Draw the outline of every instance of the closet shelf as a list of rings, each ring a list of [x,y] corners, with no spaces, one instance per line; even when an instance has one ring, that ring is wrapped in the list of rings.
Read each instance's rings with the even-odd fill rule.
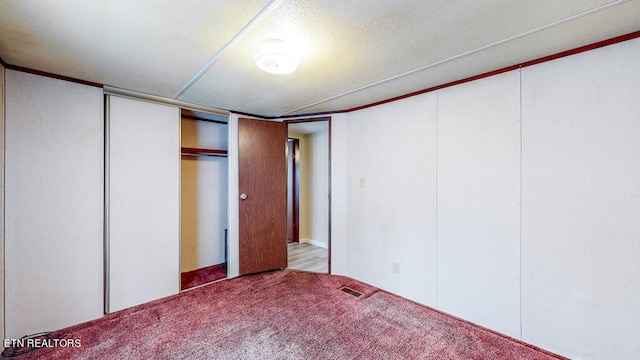
[[[194,156],[210,156],[223,157],[227,157],[227,150],[211,149],[195,148],[185,147],[181,147],[181,155]]]

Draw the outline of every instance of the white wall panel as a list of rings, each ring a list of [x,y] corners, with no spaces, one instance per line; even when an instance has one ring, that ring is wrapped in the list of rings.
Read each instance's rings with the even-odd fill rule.
[[[6,336],[12,338],[43,331],[54,330],[102,316],[103,298],[103,137],[103,102],[102,89],[15,71],[7,70],[6,74],[5,231]]]
[[[331,258],[330,265],[332,274],[346,275],[349,260],[348,251],[349,218],[348,209],[348,142],[349,114],[333,114],[331,121],[331,183],[331,245],[330,243]]]
[[[5,144],[4,137],[5,139],[5,113],[4,109],[5,95],[4,89],[5,85],[4,76],[5,70],[4,66],[0,63],[0,232],[2,235],[2,239],[0,243],[0,337],[4,339],[5,328],[4,313],[5,306],[4,285],[5,274],[4,269],[4,257],[5,252],[4,249],[5,245],[4,230],[4,187],[4,174],[5,164],[4,160]]]
[[[437,230],[438,234],[437,257],[438,308],[476,323],[515,337],[520,338],[519,300],[520,212],[520,161],[519,72],[512,72],[438,91]]]
[[[640,40],[634,40],[531,67],[522,70],[523,127],[522,300],[523,339],[546,348],[576,359],[636,359],[640,353],[640,236],[640,105]]]
[[[436,166],[436,94],[431,93],[355,112],[349,114],[348,175],[348,212],[349,216],[348,275],[429,305],[435,305],[436,275],[436,240],[435,236],[436,202],[435,196]],[[393,272],[393,263],[399,264],[398,274]],[[340,154],[334,154],[333,160]]]
[[[109,203],[110,285],[109,308],[111,312],[179,292],[180,182],[180,116],[178,108],[114,96],[110,96],[109,117]]]

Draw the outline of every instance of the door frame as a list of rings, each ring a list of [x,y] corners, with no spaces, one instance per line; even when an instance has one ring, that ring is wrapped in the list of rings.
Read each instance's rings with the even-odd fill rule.
[[[301,118],[288,120],[284,120],[284,122],[287,126],[287,132],[289,123],[290,124],[314,122],[321,122],[326,121],[328,126],[328,155],[328,164],[327,168],[328,176],[328,225],[327,239],[328,253],[328,269],[327,273],[331,275],[331,226],[332,222],[331,211],[332,206],[331,175],[331,164],[332,154],[331,150],[332,128],[331,124],[332,120],[332,116],[326,116],[322,117]]]
[[[229,112],[228,122],[229,126],[228,141],[229,148],[228,157],[229,170],[228,215],[229,226],[228,235],[228,277],[231,278],[239,276],[239,198],[238,165],[238,120],[240,117],[249,118],[254,118],[257,120],[265,120],[264,118],[252,117],[251,115],[238,113],[239,112]],[[328,121],[329,131],[328,137],[329,141],[329,212],[331,212],[331,168],[332,116],[307,118],[284,120],[289,123],[309,121]],[[331,231],[329,231],[329,249],[328,272],[331,273]],[[329,213],[329,230],[331,230],[331,213]]]

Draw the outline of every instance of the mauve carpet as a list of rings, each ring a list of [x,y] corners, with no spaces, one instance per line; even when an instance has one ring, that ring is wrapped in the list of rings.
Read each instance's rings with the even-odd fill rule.
[[[53,332],[52,338],[79,339],[82,347],[43,348],[21,355],[20,359],[316,359],[555,359],[562,357],[410,301],[346,277],[297,271],[283,270],[219,281],[170,297],[111,314],[99,319]],[[357,298],[338,289],[346,285],[365,294]]]

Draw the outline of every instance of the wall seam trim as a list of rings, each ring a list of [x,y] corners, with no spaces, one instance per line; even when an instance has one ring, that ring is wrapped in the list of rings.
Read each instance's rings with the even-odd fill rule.
[[[103,111],[104,120],[103,124],[104,128],[104,155],[104,167],[103,180],[104,201],[103,238],[103,312],[106,316],[110,311],[110,225],[110,166],[109,168],[110,160],[110,99],[110,95],[103,94],[104,104],[104,113]]]
[[[0,84],[2,98],[0,98],[0,102],[2,114],[0,114],[0,125],[2,129],[2,133],[1,146],[0,150],[2,159],[1,180],[1,189],[2,193],[0,194],[1,204],[0,202],[2,220],[0,220],[1,227],[0,230],[2,238],[0,245],[0,251],[2,258],[1,268],[0,289],[1,290],[0,309],[2,321],[0,325],[0,335],[5,338],[6,323],[5,300],[5,285],[6,263],[5,240],[5,216],[6,212],[5,201],[5,194],[6,174],[5,170],[6,162],[6,101],[5,103],[6,95],[6,65],[0,57],[0,70],[2,80]]]
[[[435,306],[439,310],[439,296],[438,273],[438,257],[439,259],[438,252],[438,179],[439,139],[439,92],[441,91],[436,91],[436,128],[435,151],[435,209],[435,276],[435,293],[436,297]]]
[[[522,202],[523,198],[522,182],[523,176],[522,168],[523,160],[523,141],[522,125],[523,121],[522,100],[522,69],[518,69],[519,81],[519,132],[520,138],[519,145],[520,149],[519,180],[520,184],[519,203],[519,271],[519,316],[520,340],[523,340],[522,303],[522,231],[522,212],[523,206]]]

